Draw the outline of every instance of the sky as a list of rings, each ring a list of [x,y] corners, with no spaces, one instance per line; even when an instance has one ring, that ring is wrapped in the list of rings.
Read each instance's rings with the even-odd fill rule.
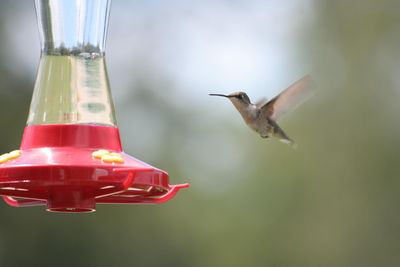
[[[210,93],[228,93],[239,90],[246,91],[253,100],[263,97],[271,98],[296,80],[309,73],[308,59],[299,47],[309,26],[313,21],[313,6],[311,0],[273,1],[195,1],[188,2],[174,1],[130,1],[114,0],[112,4],[106,52],[113,94],[116,101],[122,100],[129,90],[135,90],[131,85],[135,80],[140,80],[141,71],[137,68],[144,68],[153,75],[155,79],[166,76],[173,85],[177,93],[194,101]],[[8,36],[7,44],[13,57],[13,66],[9,67],[16,72],[23,72],[34,77],[39,59],[39,39],[33,3],[28,1],[23,5],[17,5],[19,10],[8,18],[7,30]],[[13,33],[16,27],[20,34]]]

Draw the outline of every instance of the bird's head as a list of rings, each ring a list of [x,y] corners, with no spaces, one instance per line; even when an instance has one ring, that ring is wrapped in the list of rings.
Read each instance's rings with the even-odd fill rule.
[[[220,94],[208,94],[211,96],[219,96],[229,98],[236,108],[238,108],[238,109],[246,107],[251,104],[250,100],[248,96],[245,92],[235,92],[228,95]]]
[[[256,109],[253,106],[248,96],[245,92],[235,92],[228,95],[218,94],[209,94],[212,96],[220,96],[228,98],[239,112],[243,118],[246,122],[246,124],[249,120],[254,119]]]

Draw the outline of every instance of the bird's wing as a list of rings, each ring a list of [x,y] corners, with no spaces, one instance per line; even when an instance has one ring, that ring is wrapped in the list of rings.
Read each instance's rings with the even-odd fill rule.
[[[266,104],[268,103],[268,99],[266,97],[262,97],[262,98],[255,102],[254,104],[255,104],[257,108],[261,108],[262,107]]]
[[[310,75],[306,75],[291,85],[286,89],[274,98],[272,99],[261,108],[263,112],[265,112],[268,117],[275,121],[282,116],[287,113],[288,113],[304,102],[310,97],[312,96],[315,91],[316,87]]]

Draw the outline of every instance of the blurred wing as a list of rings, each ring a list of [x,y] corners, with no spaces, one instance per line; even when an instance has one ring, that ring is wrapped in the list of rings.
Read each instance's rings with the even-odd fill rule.
[[[257,108],[261,108],[262,107],[268,103],[268,99],[265,97],[264,97],[260,99],[256,102],[255,103],[255,104]]]
[[[314,94],[316,87],[310,75],[307,75],[302,78],[291,85],[285,90],[278,95],[262,107],[263,111],[266,109],[268,117],[275,121],[279,118],[285,114],[290,112],[304,102]]]

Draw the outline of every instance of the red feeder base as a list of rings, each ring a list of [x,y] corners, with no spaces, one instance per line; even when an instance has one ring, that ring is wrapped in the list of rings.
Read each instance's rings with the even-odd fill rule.
[[[162,203],[171,199],[182,188],[187,188],[189,184],[170,185],[167,173],[132,157],[122,152],[118,128],[109,126],[89,125],[33,125],[25,128],[21,146],[21,155],[0,164],[0,194],[9,205],[16,207],[46,205],[48,211],[59,212],[94,212],[96,203],[119,203],[123,204]],[[101,149],[116,153],[109,159],[92,156],[92,153]]]

